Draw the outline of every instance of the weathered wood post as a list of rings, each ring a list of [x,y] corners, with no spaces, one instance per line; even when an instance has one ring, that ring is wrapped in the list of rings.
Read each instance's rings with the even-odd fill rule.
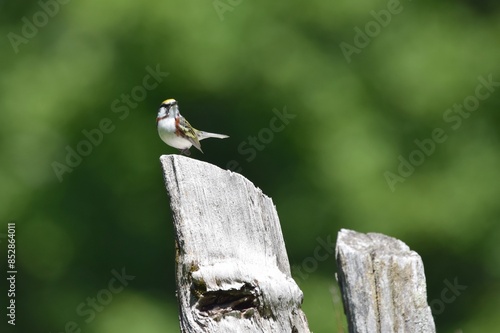
[[[181,332],[219,332],[259,332],[288,333],[309,332],[306,318],[301,309],[302,293],[292,278],[278,217],[272,200],[241,175],[221,169],[213,165],[179,155],[165,155],[160,158],[163,168],[166,186],[169,194],[176,236],[176,268],[177,294],[180,306],[180,320]]]
[[[336,256],[337,264],[339,270],[338,277],[350,333],[435,333],[435,327],[430,308],[427,303],[426,283],[423,265],[420,256],[401,241],[381,234],[373,233],[364,234],[349,230],[342,229],[337,236]]]

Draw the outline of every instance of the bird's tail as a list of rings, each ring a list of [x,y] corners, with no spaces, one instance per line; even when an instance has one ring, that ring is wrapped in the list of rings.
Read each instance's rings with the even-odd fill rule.
[[[221,139],[228,138],[229,136],[221,134],[213,133],[202,131],[198,131],[198,140],[202,140],[208,138],[216,138]]]

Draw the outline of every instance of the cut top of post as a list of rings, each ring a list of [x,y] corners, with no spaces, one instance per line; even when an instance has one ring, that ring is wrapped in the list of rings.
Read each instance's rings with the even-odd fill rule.
[[[210,164],[179,155],[168,155],[161,158],[165,173],[167,189],[170,194],[172,211],[177,218],[175,224],[176,232],[182,236],[185,241],[183,248],[188,256],[193,256],[197,261],[215,263],[230,259],[250,264],[264,265],[278,268],[283,273],[290,276],[290,268],[278,217],[272,199],[265,195],[249,181],[239,174],[221,169]]]

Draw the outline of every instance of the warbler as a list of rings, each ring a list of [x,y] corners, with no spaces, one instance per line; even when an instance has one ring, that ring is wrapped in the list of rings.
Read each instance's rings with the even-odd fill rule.
[[[190,149],[192,145],[202,152],[200,141],[207,138],[220,138],[218,139],[228,138],[227,135],[212,133],[198,130],[192,127],[186,119],[180,114],[178,104],[175,99],[167,99],[161,103],[156,120],[159,136],[168,145],[180,150],[182,154],[189,156],[190,154],[189,147]]]

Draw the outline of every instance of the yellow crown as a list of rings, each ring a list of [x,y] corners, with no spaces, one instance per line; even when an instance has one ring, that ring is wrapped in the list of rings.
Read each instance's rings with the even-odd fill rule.
[[[162,104],[163,105],[172,105],[177,104],[177,101],[174,99],[167,99],[163,101]]]

